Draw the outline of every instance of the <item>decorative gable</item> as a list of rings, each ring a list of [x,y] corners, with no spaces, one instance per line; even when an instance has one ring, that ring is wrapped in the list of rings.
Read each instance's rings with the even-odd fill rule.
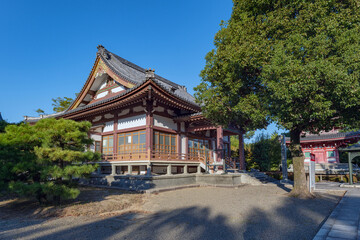
[[[92,98],[94,101],[101,99],[107,96],[112,96],[116,93],[126,90],[126,87],[115,81],[109,76],[107,78],[100,83],[100,87],[96,90],[96,92]]]
[[[92,71],[88,79],[79,95],[70,108],[70,110],[74,109],[78,107],[84,106],[97,101],[101,99],[107,98],[115,95],[124,90],[134,87],[134,84],[122,79],[118,76],[105,64],[101,58],[97,57]]]

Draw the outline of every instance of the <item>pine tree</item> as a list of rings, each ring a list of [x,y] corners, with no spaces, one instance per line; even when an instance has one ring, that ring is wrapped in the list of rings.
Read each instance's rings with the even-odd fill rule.
[[[41,120],[31,127],[29,124],[22,124],[19,126],[10,126],[6,128],[6,132],[0,135],[0,161],[8,164],[5,168],[7,178],[2,180],[4,182],[9,182],[9,188],[20,195],[35,196],[40,200],[44,198],[49,199],[52,195],[54,202],[59,203],[61,198],[75,198],[80,193],[72,179],[75,178],[87,177],[91,172],[95,171],[97,164],[92,164],[99,160],[100,154],[89,151],[86,151],[88,145],[92,144],[92,140],[88,138],[88,132],[91,126],[90,122],[76,122],[72,120],[59,119],[59,120],[49,118]]]

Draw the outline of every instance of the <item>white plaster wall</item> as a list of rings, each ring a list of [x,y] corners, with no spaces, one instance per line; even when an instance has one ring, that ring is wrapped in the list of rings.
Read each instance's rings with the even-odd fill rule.
[[[172,119],[157,115],[154,115],[154,125],[160,127],[176,130],[177,130],[177,126]]]
[[[215,150],[216,148],[216,141],[213,140],[212,143],[212,149]],[[214,150],[213,155],[213,159],[215,162],[216,158],[216,153]]]
[[[101,135],[93,134],[91,134],[90,137],[92,139],[95,141],[101,141]]]
[[[187,142],[186,144],[186,136],[185,135],[181,135],[181,147],[180,152],[184,154],[185,154],[186,146]]]
[[[106,85],[106,81],[104,81],[100,86],[99,90],[100,89],[101,89],[105,87]],[[101,75],[102,75],[102,74],[101,73]]]
[[[108,121],[110,122],[106,122],[105,125],[103,132],[113,131],[114,129],[114,121]]]
[[[124,90],[126,89],[122,86],[118,86],[120,87],[117,87],[111,90],[113,93],[119,92],[123,90]]]
[[[108,93],[108,91],[104,91],[106,92],[101,93],[96,96],[96,100],[97,99],[101,98],[107,95]]]
[[[129,128],[138,127],[138,126],[142,126],[146,125],[146,115],[144,114],[140,115],[127,118],[121,119],[118,120],[118,130]]]
[[[90,138],[95,141],[101,141],[101,135],[91,134],[90,133]],[[95,152],[95,146],[96,145],[92,144],[90,146],[90,151]]]

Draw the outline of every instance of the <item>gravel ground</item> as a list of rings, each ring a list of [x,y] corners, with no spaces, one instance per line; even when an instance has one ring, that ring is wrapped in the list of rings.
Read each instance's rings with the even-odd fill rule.
[[[86,216],[44,219],[16,218],[0,219],[0,239],[312,239],[322,223],[336,205],[342,195],[340,191],[328,192],[322,192],[316,199],[304,200],[287,197],[285,190],[275,186],[268,185],[266,186],[242,186],[237,189],[208,187],[185,189],[167,192],[146,196],[145,203],[138,213],[127,214],[115,217],[84,217]]]

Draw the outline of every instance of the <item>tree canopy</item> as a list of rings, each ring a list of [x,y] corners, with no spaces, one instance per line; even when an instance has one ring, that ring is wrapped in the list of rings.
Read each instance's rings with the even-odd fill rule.
[[[254,123],[262,123],[266,116],[290,131],[291,143],[290,148],[293,156],[295,184],[292,195],[307,195],[303,157],[300,145],[300,134],[307,132],[315,133],[324,130],[329,130],[336,126],[348,126],[359,122],[360,90],[359,80],[360,72],[360,12],[358,0],[319,0],[315,1],[305,0],[281,0],[267,1],[235,0],[230,21],[222,23],[221,30],[215,35],[215,48],[206,56],[206,65],[201,75],[203,82],[197,89],[199,91],[196,95],[203,104],[207,116],[219,122],[239,122],[246,123],[246,118]],[[252,127],[259,127],[263,124],[256,124]]]
[[[7,186],[13,191],[21,195],[26,195],[35,196],[40,200],[52,196],[56,202],[60,201],[60,197],[65,198],[75,198],[79,193],[72,180],[75,177],[86,177],[97,168],[93,163],[99,160],[100,154],[85,150],[92,141],[88,136],[88,132],[91,126],[90,122],[76,122],[72,120],[59,119],[59,120],[49,118],[41,120],[34,125],[24,124],[7,126],[4,133],[0,134],[0,184],[3,188]]]
[[[64,97],[58,97],[56,98],[52,98],[52,104],[54,113],[65,111],[67,109],[68,109],[73,101],[73,99],[72,98]],[[45,111],[39,108],[36,111],[39,115],[44,114],[45,114]]]
[[[64,97],[63,98],[59,97],[55,99],[53,97],[52,101],[53,111],[56,112],[60,112],[66,110],[70,106],[73,101],[73,99],[72,98]]]

